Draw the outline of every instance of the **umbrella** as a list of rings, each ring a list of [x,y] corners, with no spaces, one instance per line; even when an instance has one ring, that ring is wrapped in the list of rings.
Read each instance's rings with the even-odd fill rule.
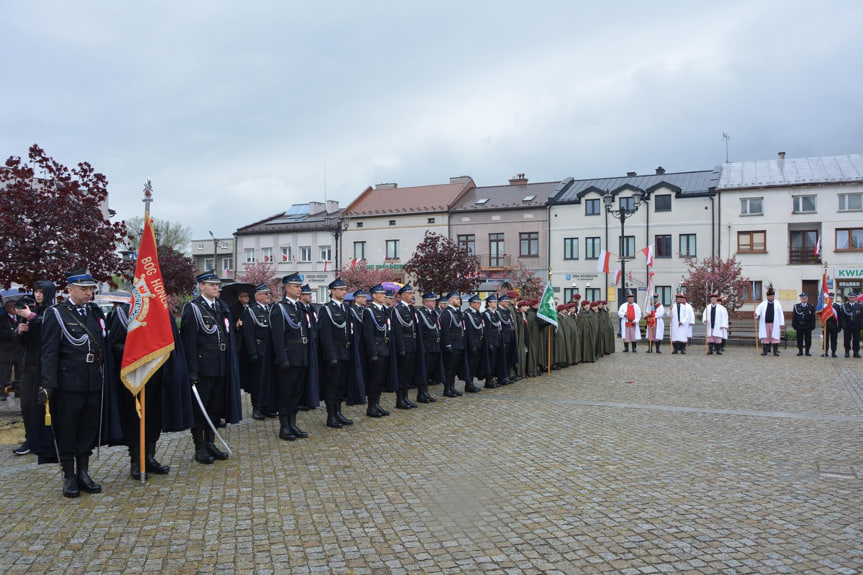
[[[131,303],[131,292],[121,290],[120,291],[116,291],[105,294],[96,294],[95,299],[96,303],[100,304],[125,303]]]
[[[384,282],[381,284],[384,289],[391,291],[397,291],[403,287],[403,284],[396,282]]]
[[[254,298],[255,286],[251,284],[239,282],[232,283],[222,286],[220,292],[220,299],[225,302],[233,313],[239,302],[238,295],[242,292],[248,293],[252,302]]]

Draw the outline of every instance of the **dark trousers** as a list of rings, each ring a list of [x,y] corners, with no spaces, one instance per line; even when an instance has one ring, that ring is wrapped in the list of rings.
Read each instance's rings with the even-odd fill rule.
[[[54,390],[51,397],[52,417],[52,423],[59,453],[60,461],[72,461],[76,457],[82,455],[88,455],[97,444],[100,424],[101,392],[71,392],[59,390]]]
[[[482,349],[478,349],[473,352],[468,351],[468,365],[470,373],[470,382],[467,383],[472,383],[473,379],[479,376],[479,369],[481,358]]]
[[[368,365],[368,378],[366,382],[366,396],[372,398],[381,396],[383,384],[386,378],[390,358],[387,356],[378,356],[377,360],[369,360]]]
[[[297,413],[300,400],[303,394],[308,373],[308,367],[289,367],[285,370],[279,370],[277,377],[278,384],[277,393],[277,409],[280,416],[292,415]]]
[[[25,438],[29,441],[31,421],[36,404],[36,394],[39,384],[39,377],[35,366],[24,369],[21,378],[19,393],[22,417],[25,429]]]
[[[496,374],[500,377],[500,374],[497,374],[498,360],[501,349],[502,348],[489,345],[488,351],[489,361],[489,371],[486,375],[486,379],[492,379]]]
[[[799,350],[803,351],[804,349],[808,352],[810,350],[812,341],[812,330],[801,330],[803,329],[797,331],[797,346]]]
[[[329,362],[323,362],[322,366],[323,376],[321,380],[323,391],[324,399],[326,403],[339,402],[345,399],[348,379],[352,365],[350,361],[336,361],[334,365]]]
[[[425,352],[425,362],[427,375],[426,378],[426,382],[430,384],[436,384],[443,382],[434,380],[438,377],[438,365],[440,361],[440,352]]]
[[[860,329],[845,329],[843,333],[844,335],[844,348],[846,352],[853,350],[854,353],[859,353],[860,349]]]
[[[246,388],[251,397],[252,406],[256,408],[258,405],[258,393],[260,385],[261,373],[261,364],[262,358],[260,358],[255,362],[249,361],[247,372]]]
[[[218,425],[224,411],[226,388],[226,377],[201,376],[196,387],[207,413],[214,425]],[[197,401],[194,401],[194,424],[192,430],[192,434],[204,432],[206,433],[211,431],[206,419],[201,411]]]
[[[835,353],[837,349],[838,332],[834,332],[827,329],[826,337],[827,335],[827,343],[826,350],[831,351]]]
[[[159,440],[161,433],[162,409],[162,391],[161,372],[159,372],[146,384],[145,395],[145,443],[155,443]],[[135,455],[139,454],[140,438],[140,422],[135,405],[136,396],[132,395],[124,386],[120,385],[117,389],[118,403],[124,440],[129,449],[130,454]]]
[[[397,364],[397,368],[399,381],[398,388],[401,390],[406,390],[414,386],[416,359],[416,352],[406,352],[404,357],[398,357]]]
[[[21,376],[20,371],[20,362],[5,361],[0,363],[0,387],[4,387],[12,381],[12,373],[14,367],[15,378],[20,379]]]
[[[454,384],[456,373],[459,365],[459,361],[463,361],[464,357],[464,349],[455,349],[453,350],[447,350],[443,351],[444,357],[445,375],[446,383],[451,385]]]

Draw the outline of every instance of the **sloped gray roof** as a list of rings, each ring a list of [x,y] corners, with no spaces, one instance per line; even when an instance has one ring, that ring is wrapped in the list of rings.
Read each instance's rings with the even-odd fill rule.
[[[601,193],[608,191],[615,195],[621,191],[637,188],[651,194],[656,190],[664,187],[675,191],[677,196],[693,196],[708,195],[714,193],[719,180],[719,166],[711,170],[674,173],[655,174],[580,180],[568,179],[562,183],[563,189],[549,200],[549,205],[575,203],[580,203],[583,196],[590,191],[597,191]]]
[[[465,211],[497,209],[528,208],[543,207],[550,196],[554,194],[561,182],[548,182],[476,187],[466,191],[452,207],[451,211]]]
[[[330,213],[323,212],[310,216],[310,204],[294,204],[290,209],[254,223],[238,228],[234,234],[239,235],[246,235],[266,233],[321,230],[326,230],[333,226],[335,221],[343,215],[343,209]]]
[[[766,160],[726,163],[722,165],[722,173],[718,187],[718,190],[828,183],[850,183],[863,181],[863,153],[838,156],[802,158],[780,158]]]

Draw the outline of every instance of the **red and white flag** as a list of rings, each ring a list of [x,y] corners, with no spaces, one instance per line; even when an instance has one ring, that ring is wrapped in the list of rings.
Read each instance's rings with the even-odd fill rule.
[[[288,261],[288,257],[286,252],[283,252],[282,255],[282,261],[284,262]]]
[[[597,272],[602,273],[610,273],[609,266],[611,253],[607,251],[603,250],[600,253],[596,268]]]
[[[649,245],[641,250],[645,255],[647,259],[647,265],[652,267],[654,260],[654,245]]]
[[[612,285],[617,285],[621,279],[622,273],[620,269],[618,269],[614,271],[614,280]]]
[[[820,256],[821,254],[821,237],[819,236],[814,249],[814,255],[816,256]]]
[[[125,386],[136,396],[151,377],[168,358],[175,345],[165,287],[159,265],[155,238],[150,221],[146,221],[137,260],[134,278],[131,307],[129,313],[128,331],[121,364],[121,378]]]
[[[326,272],[327,270],[328,262],[326,259],[324,262],[324,266],[323,271]]]

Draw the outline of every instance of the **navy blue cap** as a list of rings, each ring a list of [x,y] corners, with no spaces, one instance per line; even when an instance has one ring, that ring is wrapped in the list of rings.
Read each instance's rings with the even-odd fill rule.
[[[255,289],[255,293],[266,292],[270,292],[271,290],[267,283],[260,283]]]
[[[394,298],[396,292],[392,290],[386,290],[385,293],[386,297],[390,298]]]
[[[345,296],[344,301],[354,301],[354,294],[352,291],[351,293],[347,293]]]
[[[370,292],[371,294],[380,293],[384,293],[384,294],[388,291],[380,284],[378,284],[371,288]]]
[[[406,293],[414,291],[413,287],[408,283],[403,286],[399,289],[397,293],[400,294]]]
[[[80,286],[82,287],[97,286],[97,283],[89,272],[85,270],[78,270],[66,274],[66,280],[67,284]]]
[[[454,291],[447,294],[446,299],[448,300],[454,297],[458,297],[461,298],[460,293],[455,291]]]
[[[496,302],[499,300],[498,299],[494,293],[491,293],[490,295],[486,297],[485,301],[488,302]]]
[[[342,279],[338,278],[331,282],[327,287],[331,290],[339,288],[347,289],[347,285],[346,284]]]
[[[472,296],[468,299],[468,303],[481,302],[481,299],[478,294],[477,296],[476,294]]]
[[[506,294],[502,294],[498,299],[499,302],[508,301],[510,301],[510,297]]]
[[[197,283],[222,283],[218,275],[216,275],[214,270],[208,270],[201,274],[196,277]]]
[[[358,297],[368,297],[368,293],[364,290],[361,289],[357,290],[353,293],[353,298],[355,299]]]
[[[301,291],[302,294],[309,294],[313,293],[313,292],[309,285],[307,284],[306,284],[302,286]]]
[[[439,299],[437,295],[433,292],[428,292],[430,293],[423,294],[422,299],[425,300],[435,300]]]
[[[801,292],[799,295],[800,298],[807,297],[808,299],[808,294],[804,292]]]
[[[302,285],[303,277],[296,273],[294,273],[283,277],[282,283],[286,285],[289,284]]]

